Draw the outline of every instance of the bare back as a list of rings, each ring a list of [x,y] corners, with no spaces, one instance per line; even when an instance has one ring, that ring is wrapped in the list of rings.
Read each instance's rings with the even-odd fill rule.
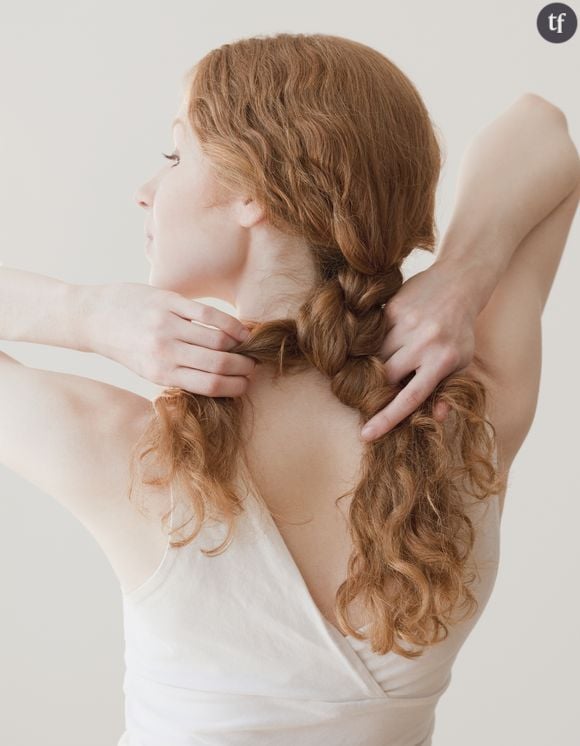
[[[337,588],[346,579],[347,563],[353,549],[347,519],[351,496],[336,502],[337,496],[353,488],[360,479],[359,470],[365,444],[360,439],[360,419],[358,413],[340,403],[330,392],[329,384],[319,372],[315,371],[272,388],[265,385],[255,397],[255,420],[245,439],[248,465],[254,482],[273,515],[275,523],[290,553],[294,559],[319,610],[331,623],[337,626],[334,610]],[[370,621],[356,601],[351,607],[351,617],[355,627],[361,627]],[[486,375],[484,380],[495,408],[496,388]],[[502,452],[505,466],[506,452],[498,436],[498,458]],[[498,494],[501,511],[505,496],[504,491]]]

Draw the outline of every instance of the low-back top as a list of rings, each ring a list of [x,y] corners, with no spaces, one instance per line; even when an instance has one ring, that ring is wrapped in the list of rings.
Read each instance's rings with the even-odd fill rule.
[[[126,672],[124,681],[126,728],[118,746],[242,746],[317,746],[328,743],[334,746],[428,746],[434,729],[436,704],[449,685],[454,659],[486,606],[496,579],[500,546],[500,506],[497,494],[481,502],[465,498],[477,535],[470,564],[479,572],[471,588],[480,606],[473,617],[450,628],[447,640],[425,649],[421,657],[411,660],[395,654],[373,654],[369,642],[344,635],[321,614],[267,506],[238,482],[245,509],[237,519],[233,542],[223,553],[209,558],[199,550],[217,547],[225,537],[226,525],[215,521],[206,523],[194,541],[181,548],[167,547],[159,567],[141,586],[123,596]],[[187,516],[179,502],[172,526]]]

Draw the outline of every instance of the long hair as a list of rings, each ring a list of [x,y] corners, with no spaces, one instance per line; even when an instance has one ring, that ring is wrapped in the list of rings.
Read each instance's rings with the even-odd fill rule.
[[[266,222],[286,234],[305,239],[316,269],[316,282],[295,317],[261,322],[245,319],[253,334],[233,350],[271,368],[276,377],[315,368],[328,378],[332,392],[342,403],[360,412],[361,424],[390,402],[412,377],[391,385],[378,354],[387,329],[384,307],[404,282],[400,264],[416,247],[433,253],[436,242],[435,195],[443,159],[434,125],[416,88],[397,66],[378,51],[348,39],[330,35],[282,33],[243,39],[209,51],[186,75],[188,119],[224,190],[252,195],[264,209]],[[486,417],[486,387],[482,380],[460,373],[445,377],[422,405],[384,436],[364,446],[359,480],[352,492],[348,518],[353,547],[346,579],[337,590],[335,610],[340,629],[360,639],[370,639],[373,651],[384,654],[392,650],[410,659],[423,653],[402,648],[397,638],[424,648],[446,638],[453,611],[466,607],[466,617],[478,607],[466,569],[476,532],[463,503],[466,490],[481,501],[503,486],[492,459],[496,432]],[[210,516],[228,524],[226,540],[206,554],[222,553],[231,542],[236,518],[244,508],[234,481],[244,453],[240,432],[247,397],[210,397],[171,387],[154,400],[154,413],[134,451],[143,443],[139,464],[149,455],[165,475],[142,480],[146,484],[184,483],[194,521],[191,535],[171,545],[181,547],[194,539]],[[351,625],[348,607],[357,596],[372,619],[368,638]],[[433,418],[434,401],[444,401],[452,408],[444,425]]]

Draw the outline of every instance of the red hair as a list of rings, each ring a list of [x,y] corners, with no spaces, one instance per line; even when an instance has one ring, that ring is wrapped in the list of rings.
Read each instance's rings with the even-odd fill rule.
[[[416,88],[394,63],[377,51],[353,40],[327,35],[283,33],[239,40],[211,51],[192,68],[187,80],[188,120],[224,189],[251,195],[264,207],[266,221],[282,232],[303,237],[310,248],[318,277],[296,317],[262,322],[243,319],[252,329],[251,338],[233,349],[284,377],[313,366],[327,376],[334,396],[360,413],[361,425],[394,398],[409,379],[390,385],[378,353],[386,332],[384,306],[402,285],[401,263],[416,247],[433,253],[436,241],[435,196],[443,158],[433,123]],[[401,648],[397,638],[421,647],[446,638],[453,611],[475,612],[477,604],[466,569],[475,536],[464,505],[466,491],[482,500],[504,487],[492,459],[496,432],[486,417],[486,387],[477,377],[457,373],[442,380],[425,402],[389,433],[366,446],[348,515],[353,547],[347,577],[336,593],[336,615],[342,632],[363,638],[349,621],[349,604],[358,596],[373,620],[368,632],[374,651],[383,654],[391,650],[410,658],[422,653]],[[226,521],[230,529],[225,541],[211,553],[226,549],[242,506],[234,482],[244,453],[240,438],[241,415],[248,403],[245,398],[213,398],[170,387],[155,399],[155,413],[143,435],[140,462],[151,452],[166,474],[143,482],[156,485],[179,479],[185,486],[195,519],[192,535],[173,545],[181,546],[192,540],[210,515]],[[434,401],[444,400],[452,409],[444,425],[433,418]]]

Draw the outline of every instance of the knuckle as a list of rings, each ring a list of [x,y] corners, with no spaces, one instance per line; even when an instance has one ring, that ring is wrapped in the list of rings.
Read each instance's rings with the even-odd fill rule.
[[[211,319],[212,309],[208,305],[200,303],[197,308],[197,316],[198,320],[205,324],[211,324]]]
[[[187,388],[194,393],[206,396],[210,396],[214,395],[211,386],[211,375],[199,372],[184,372],[184,375],[187,379]]]
[[[208,395],[206,378],[204,374],[198,371],[188,371],[185,369],[177,369],[175,372],[176,385],[192,393],[203,395]]]
[[[221,389],[221,382],[218,376],[211,376],[207,381],[206,387],[207,395],[212,397],[220,395]]]
[[[228,349],[231,345],[231,339],[227,333],[222,330],[217,330],[215,333],[216,347],[222,350]]]
[[[160,358],[164,355],[166,347],[166,343],[162,336],[158,334],[153,334],[150,340],[149,347],[149,353],[155,358]]]
[[[427,338],[432,341],[441,338],[443,332],[443,328],[441,324],[438,320],[434,319],[430,319],[425,326],[425,333]]]
[[[156,360],[151,364],[150,369],[149,378],[156,383],[163,386],[167,385],[167,381],[166,377],[167,371],[166,367],[162,363]]]
[[[167,339],[167,330],[164,326],[163,322],[157,321],[149,327],[149,338],[151,346],[153,346],[155,350],[161,351]]]
[[[405,321],[408,326],[412,329],[416,328],[420,322],[420,314],[418,310],[414,309],[410,309],[405,316]]]
[[[456,368],[460,361],[460,354],[456,347],[452,345],[448,345],[442,348],[440,357],[442,365],[446,368]]]
[[[227,373],[229,368],[228,359],[223,353],[219,353],[213,360],[212,369],[214,373],[223,375]]]
[[[238,392],[237,390],[236,395],[241,396],[245,394],[247,390],[249,383],[246,378],[242,377],[240,380],[238,387]]]
[[[399,299],[395,296],[385,304],[384,311],[385,315],[390,318],[393,318],[397,316],[399,312]]]
[[[159,333],[164,329],[165,325],[165,321],[166,315],[164,311],[161,307],[154,307],[151,311],[149,318],[149,327],[153,333]]]
[[[383,363],[384,377],[387,384],[392,385],[396,384],[398,380],[398,377],[389,361],[385,361],[387,362]]]
[[[422,400],[417,392],[411,391],[405,394],[405,401],[407,402],[415,408],[418,407]]]

